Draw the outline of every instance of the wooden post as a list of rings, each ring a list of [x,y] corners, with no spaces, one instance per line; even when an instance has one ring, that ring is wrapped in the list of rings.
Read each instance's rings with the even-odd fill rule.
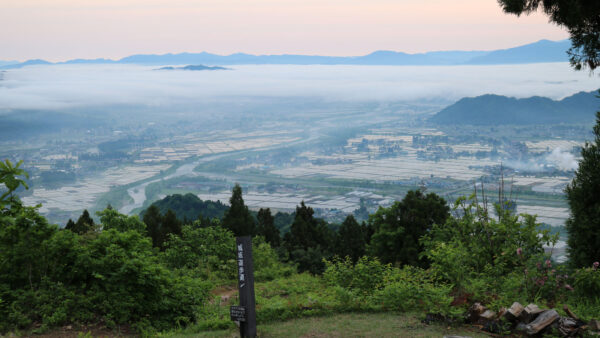
[[[244,308],[243,314],[245,321],[238,320],[240,324],[240,334],[242,338],[249,337],[256,337],[257,333],[256,324],[255,297],[253,268],[252,249],[251,236],[236,237],[236,259],[238,271],[238,283],[240,307]],[[238,315],[241,314],[241,311],[237,311]],[[232,320],[235,320],[233,314],[232,315]]]

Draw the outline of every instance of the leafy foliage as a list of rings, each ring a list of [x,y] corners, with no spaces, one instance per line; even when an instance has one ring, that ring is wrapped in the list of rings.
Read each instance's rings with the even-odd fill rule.
[[[460,288],[464,287],[465,282],[482,274],[499,277],[521,268],[525,261],[544,252],[543,245],[556,243],[558,235],[551,236],[548,230],[540,230],[534,216],[526,215],[512,215],[510,209],[496,205],[496,213],[500,216],[497,220],[490,217],[487,209],[479,205],[473,195],[470,199],[459,197],[454,206],[454,212],[462,214],[462,217],[450,217],[445,223],[435,225],[429,233],[423,237],[422,242],[425,248],[424,254],[431,262],[432,269],[438,277]]]
[[[26,183],[20,176],[27,178],[29,177],[27,173],[19,167],[23,164],[23,161],[19,161],[15,166],[8,159],[3,162],[0,161],[0,182],[4,184],[7,190],[0,195],[0,210],[15,203],[13,194],[21,185],[27,189],[28,185]]]

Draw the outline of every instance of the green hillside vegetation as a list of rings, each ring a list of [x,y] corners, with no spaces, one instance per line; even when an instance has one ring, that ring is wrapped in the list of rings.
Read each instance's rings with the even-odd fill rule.
[[[0,333],[33,334],[68,325],[84,330],[85,325],[99,325],[117,331],[132,330],[143,335],[168,335],[204,333],[214,330],[235,330],[235,325],[229,318],[229,305],[237,304],[236,291],[235,231],[252,232],[256,287],[257,318],[259,325],[308,317],[338,316],[347,313],[376,313],[383,314],[416,313],[420,318],[431,312],[458,325],[469,305],[478,300],[495,311],[516,301],[560,308],[564,303],[585,320],[600,316],[600,274],[598,264],[579,269],[553,262],[542,247],[555,242],[559,237],[541,229],[534,216],[511,214],[510,209],[496,205],[497,218],[492,218],[475,195],[459,199],[451,208],[437,194],[412,191],[388,208],[381,208],[361,225],[350,214],[340,227],[315,218],[313,210],[302,202],[297,208],[288,232],[281,236],[275,226],[275,217],[266,209],[259,211],[260,217],[249,217],[238,185],[231,196],[237,205],[219,218],[180,221],[172,210],[188,210],[174,202],[194,199],[172,199],[169,208],[164,214],[155,206],[142,217],[122,215],[110,207],[98,213],[99,222],[95,222],[86,213],[63,229],[51,224],[33,207],[23,206],[15,192],[24,183],[25,171],[7,161],[0,167],[0,267]],[[225,224],[227,218],[249,222],[247,226],[231,228]]]
[[[180,221],[192,221],[200,219],[205,219],[222,218],[229,207],[219,201],[203,201],[195,195],[190,193],[184,195],[178,194],[170,195],[156,202],[151,205],[157,207],[161,214],[165,214],[168,210],[172,210]],[[146,211],[146,209],[140,213],[140,217],[143,218]]]
[[[558,101],[538,96],[520,99],[509,97],[489,94],[472,98],[464,98],[442,110],[432,117],[430,121],[436,124],[478,125],[533,124],[584,123],[592,123],[594,119],[592,112],[598,110],[599,104],[595,92],[581,92]]]

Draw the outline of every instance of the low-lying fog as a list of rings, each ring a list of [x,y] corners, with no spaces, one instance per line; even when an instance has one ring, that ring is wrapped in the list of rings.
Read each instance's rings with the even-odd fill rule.
[[[122,104],[165,106],[175,103],[205,102],[209,99],[219,100],[225,97],[246,96],[273,97],[314,97],[334,101],[406,101],[433,100],[449,104],[465,96],[475,96],[490,93],[518,97],[527,97],[536,95],[559,99],[580,91],[591,91],[599,88],[598,78],[585,71],[574,72],[567,63],[561,64],[545,64],[482,66],[344,66],[254,65],[230,66],[228,70],[205,71],[157,70],[157,66],[152,67],[133,65],[67,65],[33,66],[0,72],[4,76],[0,83],[0,109],[55,109],[93,105]]]

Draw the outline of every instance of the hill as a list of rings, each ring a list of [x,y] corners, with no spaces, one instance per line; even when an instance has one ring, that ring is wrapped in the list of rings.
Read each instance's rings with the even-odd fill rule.
[[[564,60],[566,61],[567,57],[565,51],[569,49],[570,45],[570,40],[557,41],[541,40],[540,41],[530,44],[513,48],[494,51],[475,57],[469,61],[469,64],[477,65],[478,64],[518,64],[529,63],[554,62]]]
[[[463,98],[452,105],[447,107],[430,118],[431,122],[438,124],[461,124],[482,125],[505,124],[545,124],[568,123],[589,123],[594,121],[594,114],[600,107],[600,100],[596,96],[596,92],[580,92],[557,102],[549,98],[537,96],[519,99],[510,97],[489,94],[471,98]]]
[[[537,42],[508,49],[489,51],[437,51],[413,54],[394,51],[377,51],[367,55],[342,57],[331,56],[283,54],[279,55],[255,55],[243,53],[238,53],[227,55],[220,55],[204,52],[198,53],[158,54],[142,54],[128,56],[118,60],[100,59],[79,59],[56,63],[54,64],[91,64],[108,63],[154,65],[192,65],[196,64],[225,65],[265,64],[322,65],[464,65],[497,64],[532,63],[541,62],[568,62],[566,51],[570,46],[570,40],[556,41],[542,40]],[[3,64],[0,60],[0,69],[8,69],[19,68],[30,65],[52,64],[43,60],[32,60],[21,63],[11,64]]]
[[[203,201],[191,192],[184,195],[178,194],[171,195],[151,204],[157,206],[162,214],[165,214],[169,209],[175,212],[179,220],[196,220],[200,215],[204,218],[222,218],[225,212],[229,207],[219,201]],[[140,217],[143,218],[146,210],[145,210],[140,213]]]
[[[187,65],[189,66],[178,67],[168,66],[160,68],[156,70],[182,70],[193,71],[214,70],[227,70],[227,68],[216,66],[210,67],[212,66],[196,65]]]

